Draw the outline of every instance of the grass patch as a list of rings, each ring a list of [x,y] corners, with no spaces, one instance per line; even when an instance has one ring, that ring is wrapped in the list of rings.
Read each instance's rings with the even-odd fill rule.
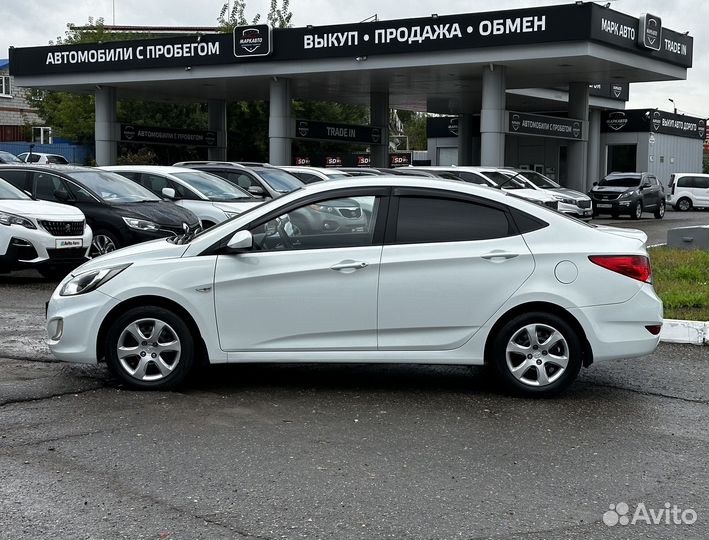
[[[665,247],[657,247],[649,249],[652,264],[654,288],[664,303],[664,317],[674,319],[681,319],[705,321],[709,319],[709,251],[696,250],[673,249]]]

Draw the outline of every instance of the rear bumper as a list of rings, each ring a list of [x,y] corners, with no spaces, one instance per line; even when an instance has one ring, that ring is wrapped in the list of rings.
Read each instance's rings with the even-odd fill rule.
[[[651,334],[645,326],[661,325],[663,321],[663,307],[652,286],[646,283],[633,298],[621,304],[613,304],[571,309],[570,311],[582,325],[593,352],[593,358],[598,361],[641,356],[652,353],[659,344],[660,336]]]

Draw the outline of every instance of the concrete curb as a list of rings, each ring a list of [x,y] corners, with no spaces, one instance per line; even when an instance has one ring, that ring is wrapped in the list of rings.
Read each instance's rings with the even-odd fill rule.
[[[700,345],[709,344],[709,322],[667,319],[664,319],[662,329],[660,335],[661,342]]]

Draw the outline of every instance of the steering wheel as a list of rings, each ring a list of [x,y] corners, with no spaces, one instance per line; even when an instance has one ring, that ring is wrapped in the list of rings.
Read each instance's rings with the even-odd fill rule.
[[[279,219],[276,229],[277,232],[281,241],[287,249],[293,249],[293,244],[285,230],[285,226],[288,221]]]

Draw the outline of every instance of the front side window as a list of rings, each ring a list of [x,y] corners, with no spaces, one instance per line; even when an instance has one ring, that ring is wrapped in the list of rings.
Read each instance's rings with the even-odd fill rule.
[[[709,177],[694,177],[694,186],[698,188],[704,189],[708,189],[709,187]]]
[[[222,202],[253,199],[251,195],[220,177],[215,175],[196,170],[172,173],[172,175],[185,183],[211,201]]]
[[[396,244],[469,241],[507,237],[512,234],[507,215],[503,210],[467,201],[429,197],[405,197],[399,197],[399,202],[396,235]]]
[[[300,207],[267,222],[251,230],[254,240],[254,249],[267,251],[336,248],[368,246],[372,245],[375,227],[380,206],[381,197],[372,195],[323,200]]]
[[[52,174],[44,173],[34,173],[35,191],[35,198],[42,200],[56,202],[64,202],[68,197],[68,192],[62,179]],[[62,192],[67,195],[63,198],[56,197],[58,192]]]

